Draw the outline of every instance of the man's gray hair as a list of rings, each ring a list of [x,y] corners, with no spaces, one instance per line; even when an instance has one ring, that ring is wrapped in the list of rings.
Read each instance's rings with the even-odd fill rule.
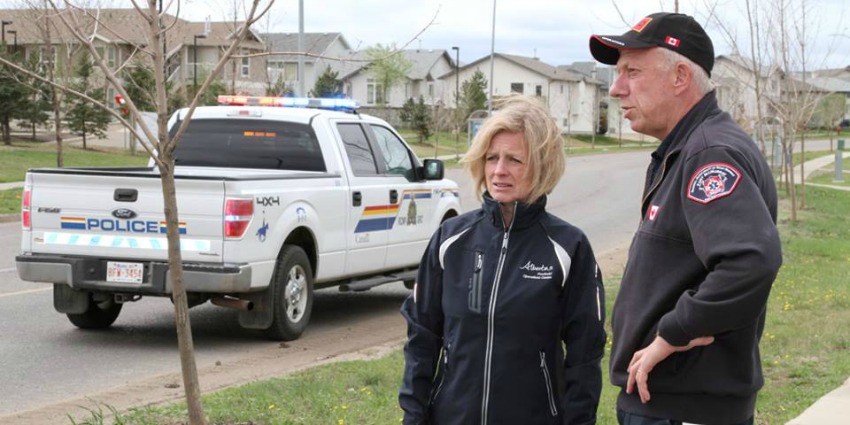
[[[700,66],[688,58],[675,51],[665,48],[660,48],[661,51],[664,52],[668,69],[672,69],[675,64],[679,62],[683,62],[689,66],[694,77],[694,83],[702,96],[714,89],[714,84],[705,70]]]

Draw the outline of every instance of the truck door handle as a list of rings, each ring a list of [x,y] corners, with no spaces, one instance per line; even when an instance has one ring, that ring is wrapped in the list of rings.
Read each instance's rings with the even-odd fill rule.
[[[396,204],[398,201],[398,191],[394,189],[393,189],[391,190],[390,191],[390,204]]]
[[[356,192],[353,192],[353,206],[358,207],[356,206],[361,206],[362,202],[362,193],[358,191],[354,191]]]
[[[114,201],[121,202],[136,202],[138,195],[138,191],[135,189],[125,189],[117,188],[114,193]]]

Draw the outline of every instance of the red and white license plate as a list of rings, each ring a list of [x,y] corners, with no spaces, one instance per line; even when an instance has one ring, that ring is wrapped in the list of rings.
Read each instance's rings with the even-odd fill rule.
[[[116,262],[108,261],[107,266],[106,280],[109,282],[126,283],[143,283],[144,264],[140,263]]]

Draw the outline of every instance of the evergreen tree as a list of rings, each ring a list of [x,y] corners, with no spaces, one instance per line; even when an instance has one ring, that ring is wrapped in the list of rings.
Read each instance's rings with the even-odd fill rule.
[[[49,85],[38,79],[22,76],[27,81],[25,85],[30,88],[30,92],[26,97],[21,99],[19,109],[13,114],[13,118],[19,119],[19,127],[30,129],[34,141],[36,137],[36,127],[46,125],[50,117],[49,111],[52,109],[51,94],[51,89]],[[25,68],[30,70],[35,73],[44,77],[46,74],[36,55],[31,55],[24,65]],[[20,59],[20,55],[16,55],[16,60]]]
[[[481,71],[477,70],[469,80],[463,81],[461,88],[460,106],[464,114],[464,121],[468,118],[472,112],[486,108],[487,95],[484,91],[488,83],[487,79]]]
[[[87,135],[91,134],[101,138],[106,137],[106,130],[110,121],[110,116],[108,112],[81,98],[70,96],[65,98],[68,109],[65,116],[68,128],[72,131],[82,134],[83,142],[83,148],[87,149]],[[71,86],[77,91],[95,99],[102,99],[106,96],[103,88],[91,89],[92,81],[93,65],[87,52],[80,56],[76,71],[76,81]]]
[[[343,84],[341,80],[338,79],[339,71],[332,71],[329,65],[322,74],[318,78],[310,95],[313,97],[330,97],[337,98],[343,96],[342,88]]]
[[[0,128],[4,144],[11,145],[11,120],[18,117],[19,112],[28,100],[29,91],[20,81],[20,77],[18,72],[4,65],[0,69]]]
[[[413,98],[409,98],[403,106],[400,112],[400,119],[407,124],[409,128],[415,131],[419,137],[419,143],[422,143],[432,135],[432,122],[431,115],[428,108],[424,103],[424,99],[420,95],[418,102],[414,102]]]

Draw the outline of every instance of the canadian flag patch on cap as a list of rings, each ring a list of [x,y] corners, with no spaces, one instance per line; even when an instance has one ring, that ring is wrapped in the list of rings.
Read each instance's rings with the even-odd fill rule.
[[[665,43],[673,47],[679,47],[680,41],[679,39],[670,36],[666,36]]]

